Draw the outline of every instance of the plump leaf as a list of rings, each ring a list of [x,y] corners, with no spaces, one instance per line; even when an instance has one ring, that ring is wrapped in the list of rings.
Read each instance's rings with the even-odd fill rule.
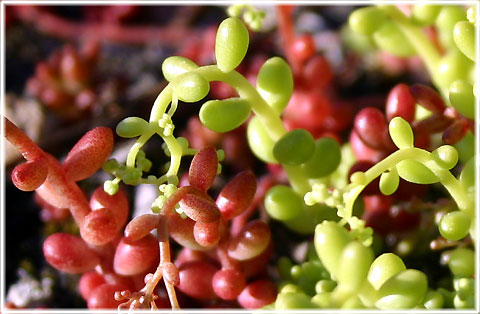
[[[413,147],[414,140],[413,133],[412,129],[410,125],[407,121],[400,117],[395,117],[390,121],[389,126],[389,132],[392,139],[395,144],[399,149]]]
[[[377,290],[389,279],[398,273],[402,271],[407,270],[401,258],[396,255],[392,253],[384,253],[375,259],[371,265],[368,275],[368,280],[373,287]]]
[[[412,308],[420,303],[423,299],[427,291],[428,285],[426,275],[420,271],[413,269],[408,269],[397,274],[384,283],[378,292],[379,300],[374,304],[381,309],[405,309]]]
[[[229,72],[235,69],[241,62],[245,56],[249,45],[249,34],[247,29],[241,20],[235,17],[231,17],[223,21],[220,25],[217,32],[215,47],[215,53],[218,67],[224,72]]]
[[[188,72],[177,76],[173,82],[173,91],[179,100],[186,102],[195,102],[199,101],[205,97],[209,93],[210,87],[209,83],[204,77],[197,73],[192,72]]]
[[[67,177],[71,180],[78,181],[87,178],[97,171],[103,164],[113,149],[113,133],[110,128],[102,127],[97,127],[84,135],[69,152],[66,159],[63,164],[63,168]]]
[[[275,109],[276,112],[280,114],[287,105],[293,92],[293,76],[289,66],[281,57],[273,57],[266,61],[262,66],[257,77],[257,89],[266,102]]]
[[[130,138],[137,137],[143,134],[149,127],[149,123],[143,119],[138,117],[128,117],[123,120],[117,125],[116,129],[116,133],[120,136],[126,138]]]
[[[170,82],[174,80],[177,76],[192,70],[199,67],[190,59],[178,56],[172,56],[167,58],[166,58],[162,64],[162,71],[164,76],[166,80]]]
[[[310,159],[314,152],[315,148],[315,142],[313,137],[307,130],[301,129],[296,129],[288,132],[278,140],[275,144],[273,148],[273,154],[276,160],[277,160],[283,164],[290,165],[298,165],[306,162]]]
[[[230,131],[237,128],[246,121],[250,114],[251,110],[250,104],[247,100],[240,98],[229,98],[231,99],[219,100],[211,100],[206,102],[200,109],[199,116],[202,123],[208,128],[213,131],[221,133]]]
[[[396,165],[397,170],[400,177],[407,181],[414,183],[421,184],[430,184],[438,182],[439,178],[428,168],[420,162],[412,159],[408,159],[400,162]]]

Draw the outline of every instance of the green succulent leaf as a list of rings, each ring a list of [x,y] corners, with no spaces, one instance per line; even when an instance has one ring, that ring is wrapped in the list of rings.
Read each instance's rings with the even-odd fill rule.
[[[276,160],[283,164],[292,165],[299,165],[309,160],[313,154],[315,149],[315,142],[313,136],[307,131],[303,129],[296,129],[288,132],[278,140],[275,144],[273,148],[273,154]]]
[[[224,72],[229,72],[235,69],[242,61],[246,54],[249,43],[249,34],[247,29],[241,20],[235,17],[230,17],[222,22],[219,27],[217,33],[215,47],[215,53],[218,67]]]
[[[394,117],[389,124],[389,132],[392,139],[396,146],[400,149],[413,147],[414,139],[413,132],[411,127],[407,121],[400,117]]]
[[[211,130],[222,133],[230,131],[238,127],[246,121],[250,114],[251,110],[250,104],[247,100],[240,98],[229,98],[231,99],[219,100],[211,100],[205,103],[200,109],[199,116],[202,123]]]
[[[274,108],[276,112],[280,114],[287,105],[293,92],[293,76],[289,66],[281,57],[273,57],[266,61],[262,66],[257,77],[257,89],[262,97],[265,99],[268,104]]]
[[[191,60],[187,58],[178,56],[173,56],[165,59],[162,65],[162,72],[166,80],[170,82],[174,80],[178,76],[185,73],[198,68],[198,65]]]
[[[143,134],[149,127],[149,123],[143,119],[138,117],[127,117],[118,124],[116,128],[116,133],[120,136],[126,138],[130,138],[137,137]]]
[[[373,37],[374,41],[379,48],[388,52],[396,56],[403,57],[407,57],[411,56],[416,55],[416,50],[412,46],[405,36],[394,22],[387,21],[376,31],[373,33]]]
[[[186,102],[195,102],[199,101],[205,97],[209,93],[210,87],[209,82],[201,75],[197,73],[191,72],[187,72],[176,77],[174,81],[172,82],[173,86],[173,91],[179,100]]]
[[[379,186],[380,191],[385,195],[390,195],[394,193],[397,189],[399,185],[399,176],[395,168],[392,168],[390,171],[382,173],[380,177]]]
[[[412,308],[419,304],[423,300],[428,288],[427,278],[425,274],[415,269],[408,269],[397,274],[385,282],[378,292],[379,300],[374,304],[381,309],[405,309]]]
[[[439,178],[428,168],[420,162],[412,159],[408,159],[400,162],[396,165],[397,170],[400,177],[405,180],[413,183],[422,184],[432,184],[438,182]]]

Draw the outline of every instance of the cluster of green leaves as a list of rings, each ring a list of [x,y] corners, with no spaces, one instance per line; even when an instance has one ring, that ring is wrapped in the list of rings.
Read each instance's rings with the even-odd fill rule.
[[[452,5],[443,5],[429,4],[423,1],[413,5],[411,15],[407,17],[393,5],[367,7],[359,9],[352,13],[349,19],[349,26],[357,34],[371,38],[378,48],[399,57],[406,57],[419,55],[425,63],[430,73],[432,80],[442,92],[446,99],[464,116],[471,119],[475,118],[475,41],[475,7],[470,7],[467,12],[463,7]],[[437,31],[440,43],[445,51],[442,55],[421,30],[426,26],[433,26]]]
[[[474,253],[471,249],[458,248],[448,252],[448,265],[454,275],[454,291],[449,291],[443,288],[429,289],[426,274],[414,269],[407,269],[401,258],[393,253],[384,253],[375,258],[374,250],[354,239],[351,232],[331,221],[324,221],[316,227],[313,250],[307,252],[307,261],[295,266],[288,258],[281,258],[278,263],[278,269],[283,281],[277,300],[267,309],[288,310],[295,309],[322,308],[362,309],[373,308],[388,310],[414,308],[418,309],[465,308],[472,308],[474,304]]]

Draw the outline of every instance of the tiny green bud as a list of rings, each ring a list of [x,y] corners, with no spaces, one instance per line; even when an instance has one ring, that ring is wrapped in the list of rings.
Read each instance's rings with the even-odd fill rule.
[[[365,173],[361,171],[358,171],[354,173],[350,176],[350,181],[355,184],[361,185],[365,185],[366,183],[366,177]]]
[[[115,195],[118,191],[119,187],[118,184],[114,183],[112,180],[108,180],[104,182],[104,190],[107,194],[111,195]]]
[[[215,152],[217,152],[217,157],[218,161],[223,161],[225,158],[225,151],[223,149],[219,149]]]
[[[396,170],[396,168],[392,168],[387,172],[382,173],[379,183],[379,188],[383,195],[390,195],[394,193],[397,189],[399,185],[399,176]]]

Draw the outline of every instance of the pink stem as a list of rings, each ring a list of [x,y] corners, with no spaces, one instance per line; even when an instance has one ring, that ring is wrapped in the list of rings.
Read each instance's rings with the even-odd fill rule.
[[[156,43],[177,46],[183,45],[184,41],[178,38],[186,38],[192,35],[192,30],[180,25],[174,25],[174,27],[156,27],[134,26],[125,27],[117,24],[85,23],[80,23],[72,22],[45,11],[33,6],[14,6],[16,16],[24,22],[33,23],[38,30],[42,32],[66,39],[73,39],[82,36],[101,41],[108,41],[121,43],[134,44]],[[193,34],[194,36],[199,34]]]
[[[28,161],[38,160],[40,158],[45,158],[45,152],[41,149],[20,129],[8,119],[9,118],[4,117],[5,129],[5,136],[8,141],[17,148],[18,151],[22,154],[24,158]]]

